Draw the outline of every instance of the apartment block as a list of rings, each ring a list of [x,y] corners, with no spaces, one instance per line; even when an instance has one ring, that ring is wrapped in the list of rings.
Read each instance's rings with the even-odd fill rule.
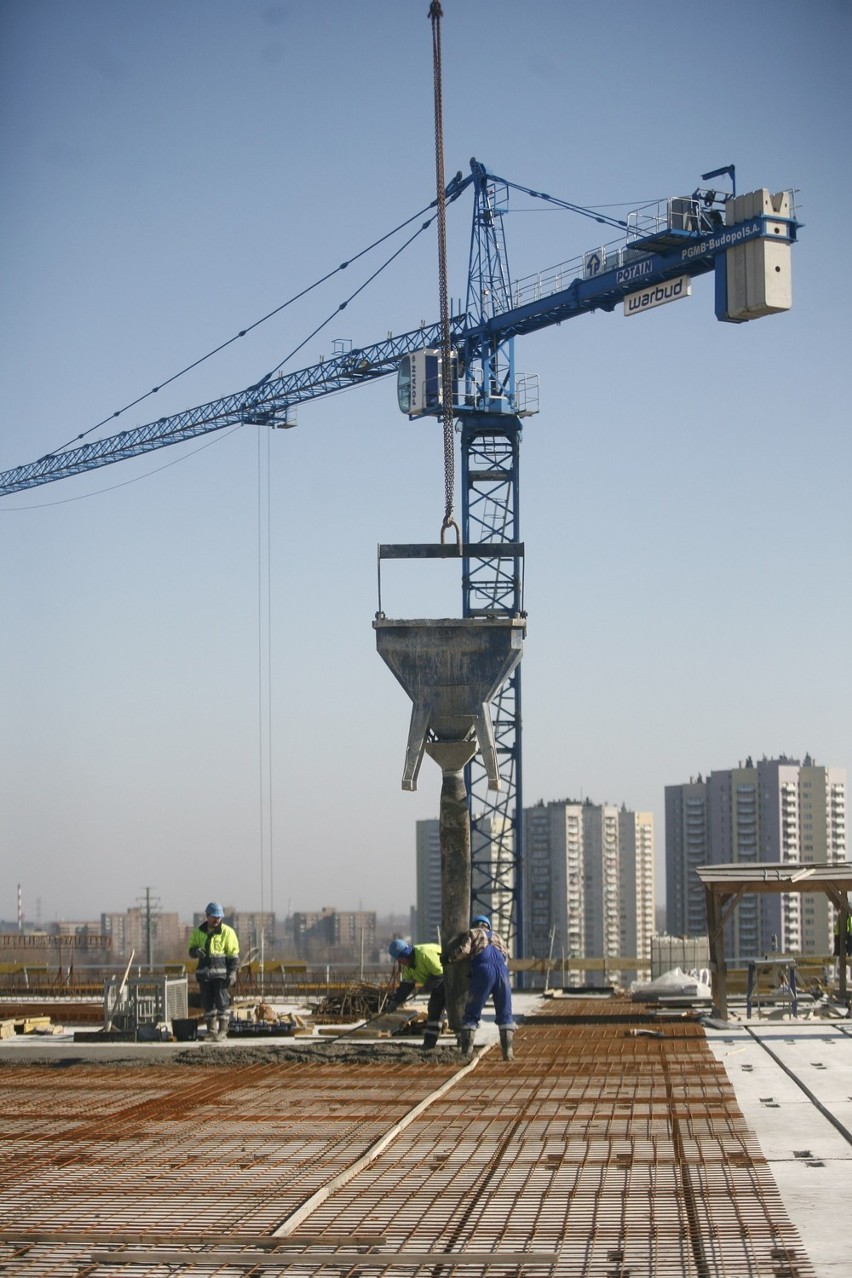
[[[440,823],[436,818],[416,821],[416,895],[415,917],[411,938],[414,943],[437,943],[440,934],[442,913]]]
[[[317,912],[294,912],[292,917],[294,945],[299,958],[316,962],[345,962],[363,960],[370,963],[378,962],[376,939],[376,913],[372,911],[340,911],[326,907]]]
[[[802,762],[783,756],[774,759],[748,760],[734,768],[711,772],[705,781],[701,776],[682,784],[665,787],[665,829],[668,933],[688,937],[706,934],[704,891],[696,872],[698,865],[774,863],[831,864],[846,861],[846,775],[843,769],[819,766],[807,755]],[[746,894],[735,908],[726,928],[725,945],[728,960],[745,960],[774,950],[790,953],[830,955],[835,912],[824,894],[766,894]]]
[[[525,860],[523,880],[524,954],[533,957],[568,960],[569,983],[606,984],[604,971],[584,971],[574,960],[587,957],[606,960],[606,974],[631,979],[634,971],[620,972],[616,961],[621,957],[647,959],[650,970],[650,944],[654,929],[654,814],[583,801],[566,800],[539,804],[523,811]]]
[[[178,961],[185,956],[186,929],[176,913],[141,907],[133,907],[123,912],[102,913],[100,917],[100,930],[110,938],[112,956],[114,960],[130,960],[132,954],[137,965],[157,965],[167,962]]]
[[[226,920],[236,931],[239,941],[241,954],[245,960],[251,954],[258,958],[262,952],[266,958],[275,947],[277,922],[275,913],[268,911],[234,911],[227,912]]]
[[[416,903],[412,939],[416,942],[437,942],[441,934],[442,909],[440,823],[436,818],[416,821]],[[511,918],[512,883],[505,880],[505,867],[498,864],[499,842],[493,836],[495,817],[481,817],[474,823],[471,834],[472,870],[471,889],[480,909],[484,910],[496,923],[500,917]],[[486,855],[488,849],[492,850],[493,858]]]

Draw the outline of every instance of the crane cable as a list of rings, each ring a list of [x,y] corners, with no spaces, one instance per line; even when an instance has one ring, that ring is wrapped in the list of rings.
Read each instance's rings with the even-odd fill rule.
[[[452,358],[447,279],[446,199],[444,173],[444,148],[442,114],[442,85],[440,20],[443,15],[439,0],[432,0],[428,14],[432,27],[437,204],[439,290],[440,301],[442,409],[444,454],[445,510],[441,531],[442,544],[448,529],[454,529],[459,552],[462,552],[461,532],[454,516],[454,436],[452,383]]]
[[[123,406],[61,445],[52,449],[52,453],[62,452],[149,398],[193,370],[286,309],[296,303],[403,230],[425,214],[436,202],[432,201],[428,206],[410,217],[369,245],[335,267],[273,309],[180,370],[164,379],[149,390],[140,394]],[[418,237],[430,227],[432,220],[429,216],[407,240],[350,295],[335,307],[334,311],[276,366],[279,371],[313,336],[318,333],[383,271],[389,267]],[[274,370],[246,389],[251,390],[264,384],[276,375]],[[453,192],[451,199],[458,199],[458,192]]]

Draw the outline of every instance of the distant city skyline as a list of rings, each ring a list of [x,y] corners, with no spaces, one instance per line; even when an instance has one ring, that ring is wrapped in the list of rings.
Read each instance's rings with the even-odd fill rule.
[[[409,919],[413,914],[416,919],[418,902],[429,901],[426,915],[415,924],[415,931],[422,926],[433,929],[440,916],[440,899],[435,897],[436,888],[432,866],[434,846],[438,846],[439,819],[435,816],[415,821],[411,832],[410,861],[413,886],[411,900],[400,908],[373,910],[379,918]],[[674,881],[672,867],[666,848],[670,841],[665,819],[656,842],[656,855],[653,875],[654,891],[653,910],[666,918],[666,928],[671,929],[674,916],[668,910],[667,890]],[[318,913],[327,908],[350,912],[372,907],[365,894],[356,904],[322,903],[308,906],[288,900],[286,914],[275,908],[271,913],[282,920],[298,913]],[[84,911],[74,920],[58,915],[50,919],[40,918],[37,907],[26,919],[29,925],[47,927],[58,921],[91,922],[106,911],[99,911],[88,919]],[[572,803],[617,808],[628,807],[623,801],[600,805],[592,796],[580,796],[574,799],[537,799],[536,804],[525,807]],[[133,903],[125,906],[125,911],[144,905],[146,891],[150,893],[156,909],[165,909],[168,903],[154,884],[141,889]],[[797,766],[804,759],[810,767],[827,767],[828,773],[840,775],[845,787],[846,770],[822,764],[806,754],[801,756],[782,756],[784,761]],[[203,904],[175,911],[190,923],[195,915],[203,915]],[[668,810],[668,793],[683,784],[674,781],[665,787],[664,819]],[[752,766],[752,755],[738,755],[738,766]],[[22,894],[24,914],[27,915],[27,898],[23,883],[15,888]],[[701,769],[687,770],[687,775],[702,776]],[[770,756],[760,755],[759,762],[765,762]],[[18,915],[16,911],[13,922],[16,927]]]

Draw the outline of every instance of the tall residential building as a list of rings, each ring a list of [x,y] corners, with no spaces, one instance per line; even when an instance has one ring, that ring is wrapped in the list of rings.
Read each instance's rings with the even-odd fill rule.
[[[650,943],[654,930],[654,815],[585,801],[556,801],[523,810],[525,859],[523,882],[524,953],[530,957],[574,959],[582,956],[606,959],[609,973],[616,973],[618,957],[646,958],[650,969]],[[603,972],[587,972],[590,983],[604,984]]]
[[[415,922],[411,938],[414,943],[436,943],[440,934],[442,911],[441,888],[441,854],[439,822],[436,818],[416,821],[416,893]]]
[[[620,875],[619,884],[619,923],[621,935],[621,954],[650,959],[652,938],[656,935],[655,898],[655,846],[653,813],[647,812],[633,812],[622,808],[619,812]]]
[[[416,942],[437,942],[440,936],[442,914],[440,822],[436,819],[416,821],[416,908],[412,939]],[[493,822],[499,818],[481,817],[471,833],[471,846],[473,863],[471,888],[478,902],[487,902],[482,908],[495,917],[510,914],[510,889],[502,884],[502,877],[497,874],[496,861],[493,872],[484,858],[484,849],[489,846],[497,855],[501,841],[493,839]]]
[[[100,930],[110,937],[113,960],[129,960],[132,954],[136,964],[145,964],[149,962],[153,965],[178,961],[186,955],[185,929],[177,913],[149,910],[139,907],[131,907],[124,912],[101,913]]]
[[[748,760],[734,769],[712,772],[706,781],[699,776],[688,783],[665,787],[665,814],[667,930],[671,935],[696,936],[706,933],[705,895],[695,870],[701,865],[772,862],[832,864],[846,860],[846,775],[843,769],[817,766],[808,755],[802,762],[782,756],[776,759]],[[808,954],[831,954],[834,911],[824,894],[765,894],[746,894],[737,905],[726,927],[725,948],[728,960],[744,960],[772,951]]]
[[[275,913],[268,911],[229,911],[227,920],[237,933],[241,954],[244,960],[254,951],[263,952],[265,957],[275,948],[277,923]]]
[[[361,960],[374,964],[379,958],[376,946],[376,913],[372,911],[339,911],[325,906],[318,912],[294,912],[292,916],[294,944],[299,957],[313,962],[349,962]]]

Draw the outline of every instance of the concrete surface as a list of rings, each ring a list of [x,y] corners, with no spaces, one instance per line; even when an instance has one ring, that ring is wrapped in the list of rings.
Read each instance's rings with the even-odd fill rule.
[[[789,1021],[749,1020],[706,1030],[708,1044],[731,1080],[740,1107],[767,1160],[791,1221],[798,1231],[818,1278],[837,1278],[849,1268],[848,1224],[852,1205],[852,1021]]]

